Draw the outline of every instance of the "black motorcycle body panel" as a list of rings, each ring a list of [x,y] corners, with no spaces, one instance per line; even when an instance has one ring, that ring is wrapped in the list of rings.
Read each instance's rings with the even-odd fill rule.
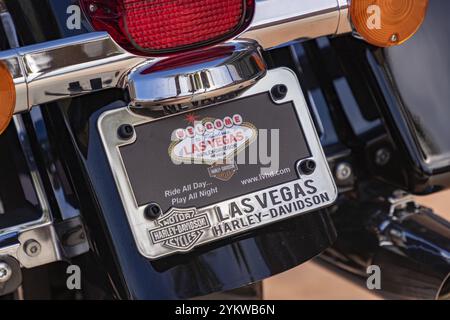
[[[435,0],[430,2],[426,19],[422,27],[411,40],[400,46],[377,51],[367,55],[367,61],[374,75],[383,103],[380,103],[380,110],[385,120],[394,143],[400,154],[398,172],[402,172],[403,178],[401,184],[407,189],[417,193],[421,193],[448,188],[450,184],[450,143],[448,138],[450,133],[447,119],[450,119],[450,66],[448,57],[450,53],[449,33],[450,27],[446,14],[450,9],[449,1]]]

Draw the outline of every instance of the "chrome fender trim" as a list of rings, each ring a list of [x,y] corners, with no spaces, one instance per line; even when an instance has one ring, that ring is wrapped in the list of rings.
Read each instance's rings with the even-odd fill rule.
[[[187,104],[212,98],[244,89],[254,84],[266,74],[266,66],[258,46],[255,42],[244,42],[240,41],[213,47],[213,51],[228,48],[229,52],[207,60],[176,68],[165,68],[151,73],[152,66],[158,66],[152,63],[137,67],[128,74],[126,81],[131,100],[131,106],[137,108],[162,105]],[[210,57],[207,49],[199,51],[203,56]],[[164,63],[172,61],[168,58]],[[187,64],[190,58],[186,58]],[[150,72],[145,74],[146,69]]]
[[[352,31],[350,20],[348,14],[349,0],[257,0],[256,7],[255,16],[248,30],[239,36],[239,39],[250,39],[255,40],[265,49],[270,49],[295,40],[306,39],[311,39],[327,35],[336,35],[344,33],[348,33]]]
[[[106,32],[96,32],[84,35],[67,38],[0,52],[0,60],[6,64],[13,76],[16,86],[17,99],[16,106],[16,113],[27,111],[33,106],[100,90],[122,86],[121,82],[130,69],[144,62],[155,60],[151,58],[138,56],[129,53],[117,45]]]
[[[256,4],[256,11],[254,19],[247,30],[226,45],[235,45],[237,49],[232,58],[225,62],[216,61],[212,67],[207,63],[198,63],[189,68],[187,72],[180,67],[169,73],[170,83],[167,83],[167,75],[149,75],[145,77],[138,72],[168,57],[150,57],[135,55],[124,50],[105,32],[94,32],[81,35],[0,52],[0,61],[6,64],[12,74],[16,87],[16,114],[30,110],[33,106],[111,88],[130,89],[131,104],[140,107],[162,103],[171,104],[192,102],[226,93],[252,84],[263,75],[265,67],[257,66],[247,75],[237,68],[244,65],[249,56],[261,62],[257,47],[268,49],[299,39],[309,39],[327,35],[335,35],[352,31],[348,13],[349,0],[258,0]],[[3,24],[14,24],[6,12],[2,20]],[[195,80],[204,78],[200,82]],[[248,53],[243,53],[248,48]]]

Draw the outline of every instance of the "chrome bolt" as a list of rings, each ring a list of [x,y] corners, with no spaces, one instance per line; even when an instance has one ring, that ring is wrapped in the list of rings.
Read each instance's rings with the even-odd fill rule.
[[[162,212],[161,208],[158,204],[154,203],[151,203],[145,208],[144,213],[145,217],[149,220],[155,220],[159,218],[161,216]]]
[[[134,135],[134,128],[132,125],[128,124],[122,124],[118,129],[118,135],[121,139],[126,140],[127,140],[131,139]]]
[[[271,92],[272,98],[276,101],[281,100],[285,98],[287,96],[288,90],[287,86],[283,84],[277,84],[279,85],[275,85],[271,90]]]
[[[310,159],[303,161],[299,164],[298,170],[299,168],[300,173],[307,175],[309,175],[313,174],[316,169],[317,166],[315,161]]]
[[[90,4],[89,7],[89,11],[91,12],[95,12],[98,8],[96,4]]]
[[[375,163],[379,166],[384,166],[388,164],[391,158],[391,153],[388,149],[384,148],[382,148],[378,150],[375,155]]]
[[[396,43],[397,43],[399,39],[398,34],[394,33],[391,37],[390,40],[391,42]]]
[[[335,176],[337,180],[342,181],[348,180],[352,175],[353,173],[351,165],[348,163],[345,162],[343,163],[338,164],[335,170]]]
[[[40,243],[35,240],[29,240],[25,243],[24,248],[24,250],[27,255],[31,257],[35,257],[39,255],[41,251],[41,247]]]
[[[399,200],[403,199],[409,195],[406,191],[402,190],[395,190],[392,195],[395,200]]]
[[[4,262],[0,262],[0,283],[4,283],[8,281],[11,278],[12,274],[12,270],[11,268],[8,264]]]

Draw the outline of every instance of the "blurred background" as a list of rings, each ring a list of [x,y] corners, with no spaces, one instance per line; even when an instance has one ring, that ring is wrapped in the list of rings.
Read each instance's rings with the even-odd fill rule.
[[[332,300],[370,300],[381,299],[371,291],[353,283],[345,279],[326,269],[314,262],[308,262],[296,268],[271,278],[264,282],[264,298],[270,300],[315,300],[319,299]],[[416,197],[418,203],[434,209],[435,213],[440,215],[450,221],[450,191],[446,191],[429,196],[423,197]]]

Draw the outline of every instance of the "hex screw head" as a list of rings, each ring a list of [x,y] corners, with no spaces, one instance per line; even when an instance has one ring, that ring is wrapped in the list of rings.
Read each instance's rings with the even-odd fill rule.
[[[10,266],[8,264],[4,262],[0,262],[0,283],[4,283],[8,281],[12,276],[12,270]]]
[[[287,86],[283,84],[279,84],[272,87],[271,92],[272,98],[276,101],[284,99],[287,96],[288,90]]]
[[[41,251],[41,247],[40,243],[35,240],[29,240],[25,242],[24,246],[24,250],[26,254],[30,257],[35,257],[39,255]]]
[[[158,204],[154,203],[153,203],[151,204],[150,204],[145,208],[144,213],[145,217],[149,220],[155,220],[159,218],[161,216],[162,212],[161,208]]]
[[[306,175],[311,175],[315,170],[317,166],[314,160],[309,159],[301,162],[299,166],[300,172]]]
[[[379,166],[384,166],[388,164],[391,158],[391,152],[386,148],[382,148],[378,150],[377,151],[375,155],[375,163]]]
[[[396,43],[399,41],[399,35],[396,33],[395,33],[391,35],[390,40],[391,42]]]
[[[352,175],[353,173],[351,165],[348,163],[345,162],[343,163],[338,164],[335,170],[335,176],[337,180],[341,181],[345,181],[349,179]]]
[[[118,130],[118,135],[121,139],[125,140],[128,140],[132,138],[134,134],[134,128],[132,125],[128,124],[124,124],[120,126]]]

